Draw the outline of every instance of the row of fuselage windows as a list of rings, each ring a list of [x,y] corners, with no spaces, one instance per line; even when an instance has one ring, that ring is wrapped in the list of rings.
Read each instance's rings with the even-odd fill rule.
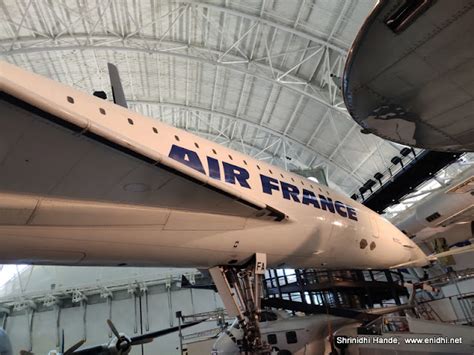
[[[67,101],[72,104],[74,104],[75,100],[71,96],[67,96]],[[99,107],[99,111],[102,115],[106,115],[106,113],[105,109]],[[127,120],[130,125],[134,125],[134,121],[130,118],[127,118]],[[158,130],[156,127],[152,127],[152,131],[156,134],[158,134]],[[179,142],[180,140],[179,136],[175,134],[175,140]],[[195,141],[194,146],[198,149],[200,148],[198,144]],[[217,155],[217,151],[213,148],[212,151],[215,155]],[[273,176],[273,171],[270,169],[268,169],[269,173]],[[233,161],[233,157],[229,154],[228,156],[231,161]],[[246,160],[243,160],[243,163],[247,166],[248,164]],[[261,167],[257,164],[256,166],[258,170],[261,170]],[[302,180],[300,182],[302,186],[306,186]],[[283,174],[284,173],[280,173],[281,178],[285,178]],[[295,180],[292,176],[290,181],[295,182]],[[313,190],[315,188],[314,187],[311,183],[310,186]],[[321,188],[318,188],[320,192],[323,192]],[[329,196],[329,192],[327,191],[325,192],[328,194],[328,198]]]
[[[285,335],[287,344],[293,344],[297,343],[297,335],[295,331],[289,331],[285,333]],[[273,334],[268,334],[267,337],[268,344],[273,345],[277,344],[278,343],[278,339],[277,334]]]

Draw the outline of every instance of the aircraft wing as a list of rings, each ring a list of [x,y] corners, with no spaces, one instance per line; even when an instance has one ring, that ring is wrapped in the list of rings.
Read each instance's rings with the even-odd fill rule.
[[[438,226],[447,226],[452,224],[469,222],[474,221],[474,203],[469,204],[463,209],[454,214],[447,216],[439,221]],[[447,192],[448,195],[453,195],[470,196],[471,201],[474,202],[472,196],[474,193],[474,176],[470,176],[461,182],[451,187]]]
[[[0,62],[0,180],[0,192],[9,195],[10,199],[0,199],[0,210],[4,211],[0,218],[0,224],[9,224],[8,216],[14,214],[16,219],[24,212],[24,217],[19,224],[28,223],[44,197],[58,204],[65,204],[68,200],[89,202],[99,201],[109,208],[114,205],[137,206],[188,211],[246,218],[254,217],[280,221],[286,218],[285,214],[258,200],[249,192],[245,193],[221,181],[212,178],[168,157],[167,151],[172,144],[163,145],[163,150],[151,148],[143,142],[121,133],[131,125],[123,116],[130,113],[125,109],[37,75],[22,70],[6,63]],[[145,125],[151,132],[151,127],[159,121],[134,114],[134,125],[139,129]],[[97,116],[105,121],[117,120],[116,131],[92,118]],[[14,196],[41,196],[21,203]],[[171,142],[172,138],[157,134],[156,139]],[[96,110],[87,112],[87,104],[93,101]],[[98,106],[107,109],[107,115],[98,112]],[[42,91],[54,90],[54,94],[42,95]],[[68,102],[67,97],[74,97],[75,103]]]

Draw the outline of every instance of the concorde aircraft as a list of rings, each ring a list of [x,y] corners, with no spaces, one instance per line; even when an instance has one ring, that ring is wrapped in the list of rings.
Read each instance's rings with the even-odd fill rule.
[[[208,268],[229,314],[256,323],[248,314],[258,314],[260,294],[256,285],[254,293],[228,291],[243,274],[238,272],[238,266],[255,265],[248,274],[262,275],[266,267],[319,267],[336,269],[353,268],[388,268],[402,266],[422,266],[431,261],[417,245],[384,218],[349,198],[307,179],[138,113],[4,62],[0,62],[0,263],[124,266],[163,266]],[[253,311],[240,312],[250,304],[255,306]],[[229,279],[229,270],[233,270],[234,278]],[[244,300],[249,297],[254,299],[253,304]],[[258,285],[259,275],[252,280]]]
[[[0,108],[0,263],[15,263],[89,265],[178,266],[207,268],[217,265],[240,264],[256,252],[266,253],[268,267],[385,268],[420,259],[419,266],[426,263],[426,257],[414,243],[386,220],[360,204],[326,187],[184,131],[6,63],[0,64],[2,94]]]

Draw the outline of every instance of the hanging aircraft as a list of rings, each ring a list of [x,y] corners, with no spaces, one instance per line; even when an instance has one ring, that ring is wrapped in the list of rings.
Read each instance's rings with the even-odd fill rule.
[[[209,270],[229,315],[238,317],[248,335],[246,348],[255,349],[263,347],[256,320],[260,307],[261,279],[267,267],[359,269],[422,266],[437,258],[425,255],[416,244],[385,219],[357,202],[324,186],[213,142],[129,110],[121,99],[115,104],[21,69],[5,62],[0,62],[0,263],[72,265],[197,267]],[[120,86],[113,86],[114,97],[120,98]],[[473,249],[457,248],[455,253]],[[251,293],[247,284],[254,285]]]
[[[362,128],[362,133],[372,133],[380,137],[405,145],[438,151],[474,151],[474,86],[474,48],[472,39],[474,35],[474,0],[446,1],[424,0],[380,0],[362,26],[348,54],[342,80],[343,97],[347,108],[352,117]]]
[[[445,185],[440,186],[433,191],[421,201],[414,206],[398,214],[392,221],[397,227],[419,244],[428,240],[440,237],[448,237],[451,243],[461,242],[469,239],[474,238],[474,167],[469,167]]]

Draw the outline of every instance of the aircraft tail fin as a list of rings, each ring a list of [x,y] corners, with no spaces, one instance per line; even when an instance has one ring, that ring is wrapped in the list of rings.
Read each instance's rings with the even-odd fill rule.
[[[318,166],[318,167],[306,169],[299,169],[291,170],[291,173],[292,172],[310,179],[316,179],[318,183],[325,186],[329,186],[328,183],[327,174],[323,167],[322,166]]]
[[[128,108],[127,102],[126,101],[124,92],[117,67],[113,64],[111,63],[107,63],[112,91],[114,103],[123,107]]]

